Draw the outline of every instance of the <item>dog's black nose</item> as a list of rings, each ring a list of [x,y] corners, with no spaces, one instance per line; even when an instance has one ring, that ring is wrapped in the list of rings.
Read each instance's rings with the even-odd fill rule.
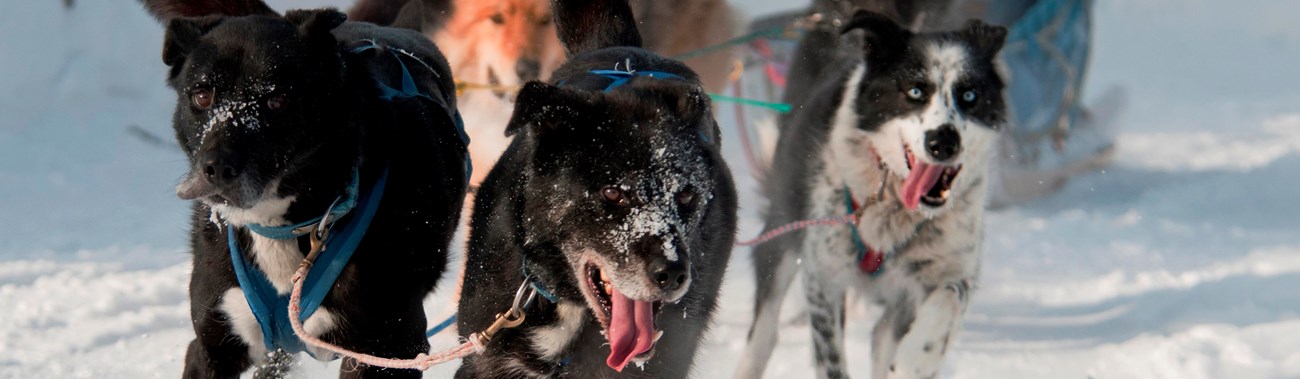
[[[682,260],[669,261],[666,257],[658,257],[651,262],[650,272],[653,279],[661,291],[669,292],[675,291],[683,287],[687,282],[689,278],[688,267]]]
[[[202,155],[203,172],[208,181],[219,186],[233,182],[242,174],[241,169],[242,163],[239,155],[231,152],[208,152]]]
[[[539,79],[540,75],[540,63],[538,60],[529,58],[522,58],[517,61],[516,68],[516,72],[521,81],[530,81]]]
[[[925,147],[929,154],[935,159],[939,161],[945,161],[951,159],[960,153],[961,149],[961,143],[960,136],[952,124],[945,124],[936,129],[925,132]]]

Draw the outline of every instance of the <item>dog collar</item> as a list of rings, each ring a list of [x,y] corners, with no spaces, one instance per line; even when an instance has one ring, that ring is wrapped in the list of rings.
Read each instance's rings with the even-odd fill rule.
[[[318,225],[332,223],[346,215],[356,206],[358,198],[359,176],[359,167],[352,172],[352,178],[344,192],[325,214],[299,223],[285,226],[266,226],[259,224],[247,224],[246,227],[251,231],[261,236],[272,239],[283,240],[297,238],[307,234]]]
[[[360,209],[347,222],[330,233],[325,242],[326,246],[308,273],[303,284],[304,291],[301,300],[301,319],[305,321],[319,307],[358,247],[379,207],[388,177],[388,169],[386,166],[364,195],[350,200]],[[280,294],[261,271],[240,251],[235,227],[227,227],[227,241],[236,278],[248,304],[258,322],[266,348],[272,351],[279,348],[292,353],[307,351],[304,344],[292,330],[288,315],[289,293]]]
[[[553,293],[545,289],[543,285],[537,280],[535,276],[530,275],[527,268],[527,258],[521,258],[521,272],[524,278],[524,280],[529,281],[529,285],[541,296],[554,304],[559,304],[559,298]]]

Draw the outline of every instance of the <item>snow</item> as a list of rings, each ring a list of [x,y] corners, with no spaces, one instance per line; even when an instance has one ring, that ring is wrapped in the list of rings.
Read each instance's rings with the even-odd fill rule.
[[[1300,94],[1300,28],[1293,20],[1299,5],[1288,1],[1145,0],[1097,3],[1097,43],[1088,86],[1094,93],[1122,85],[1131,101],[1115,126],[1121,135],[1116,165],[1067,183],[1062,192],[1027,206],[993,212],[988,216],[983,276],[965,321],[965,330],[945,363],[943,377],[1248,378],[1300,378],[1300,215],[1295,188],[1300,187]],[[170,116],[177,96],[164,85],[165,68],[160,59],[162,28],[133,2],[80,1],[68,12],[56,1],[32,1],[0,11],[0,303],[0,378],[138,378],[178,376],[191,332],[188,311],[187,205],[173,195],[186,161],[171,143]],[[750,319],[752,275],[746,249],[736,249],[713,330],[697,362],[697,378],[729,377],[741,350]],[[796,296],[789,296],[779,346],[767,374],[771,377],[808,377],[811,366],[810,335]],[[761,199],[733,136],[723,136],[743,197],[741,239],[758,234]],[[867,378],[871,306],[855,303],[850,310],[847,346],[853,375]],[[455,280],[447,278],[425,304],[432,324],[451,314]],[[329,376],[339,364],[299,360],[297,377]],[[272,1],[277,8],[330,4],[346,7],[348,0]],[[783,8],[783,1],[764,0],[742,6],[752,15]],[[161,147],[131,133],[138,128],[165,140]],[[452,332],[433,338],[435,349],[453,346]],[[455,363],[431,370],[425,377],[449,377]],[[724,116],[724,135],[735,131]]]

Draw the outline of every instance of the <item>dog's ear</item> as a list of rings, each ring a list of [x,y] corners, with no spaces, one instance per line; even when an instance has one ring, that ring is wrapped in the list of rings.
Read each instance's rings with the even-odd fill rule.
[[[290,11],[285,14],[285,19],[298,27],[300,34],[307,37],[328,36],[333,40],[333,36],[330,32],[347,20],[347,15],[333,8],[323,8],[312,10],[296,10]]]
[[[184,17],[198,17],[210,15],[236,16],[259,15],[279,15],[261,0],[207,0],[203,1],[183,0],[141,0],[146,10],[157,19],[165,22],[172,19]]]
[[[224,19],[220,16],[208,16],[189,18],[178,18],[170,19],[166,29],[162,54],[163,62],[171,68],[183,62],[200,39]]]
[[[689,129],[684,132],[697,134],[704,142],[715,144],[719,141],[718,136],[719,132],[716,123],[712,122],[711,104],[707,93],[698,87],[683,95],[678,97],[676,107],[676,114],[685,122],[684,126]]]
[[[581,93],[536,81],[530,81],[522,87],[516,98],[516,104],[511,119],[508,123],[505,132],[505,136],[512,136],[518,133],[524,128],[530,125],[537,131],[541,131],[553,128],[563,120],[575,118],[575,106],[586,103],[589,99],[583,97]]]
[[[860,10],[853,17],[842,29],[840,33],[846,33],[858,29],[863,30],[866,34],[864,38],[864,48],[869,61],[878,61],[892,56],[896,56],[906,48],[907,41],[912,34],[904,29],[888,16],[875,12]]]
[[[1007,31],[1005,27],[987,24],[979,20],[973,19],[966,23],[966,26],[958,33],[971,44],[974,55],[985,58],[992,58],[1000,51],[1004,44]]]

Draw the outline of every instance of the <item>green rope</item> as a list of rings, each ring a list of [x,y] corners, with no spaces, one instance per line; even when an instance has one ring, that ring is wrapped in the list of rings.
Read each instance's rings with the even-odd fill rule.
[[[747,43],[753,40],[765,37],[783,34],[787,32],[787,27],[782,26],[780,27],[774,27],[753,32],[737,37],[728,40],[715,45],[707,46],[678,55],[674,59],[681,60],[685,60],[718,52],[730,47],[741,44]]]
[[[744,105],[761,107],[771,109],[781,113],[789,113],[792,108],[791,104],[774,102],[768,102],[744,98],[734,97],[710,93],[709,96],[712,100],[717,101],[737,103]]]

